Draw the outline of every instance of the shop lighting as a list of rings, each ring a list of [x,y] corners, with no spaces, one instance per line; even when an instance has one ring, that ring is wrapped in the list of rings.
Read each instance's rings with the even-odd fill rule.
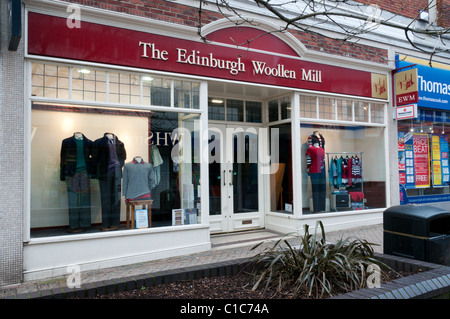
[[[90,70],[86,69],[79,69],[78,72],[84,74],[89,74],[90,72]]]
[[[153,78],[150,76],[143,76],[142,79],[144,81],[153,81]]]
[[[221,104],[225,102],[221,99],[212,99],[211,102],[217,104]]]

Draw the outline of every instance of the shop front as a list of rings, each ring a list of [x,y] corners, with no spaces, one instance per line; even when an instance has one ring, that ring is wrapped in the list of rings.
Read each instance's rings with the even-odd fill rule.
[[[448,135],[450,131],[450,107],[449,103],[450,97],[450,66],[442,63],[434,63],[430,68],[429,61],[417,58],[397,55],[397,68],[400,72],[396,84],[396,90],[408,87],[417,93],[410,95],[414,98],[413,103],[407,103],[406,108],[410,108],[413,113],[398,121],[398,148],[400,192],[400,204],[424,204],[443,207],[447,207],[450,200],[450,191],[449,152]]]
[[[211,42],[205,43],[199,39],[195,31],[155,21],[148,26],[138,19],[121,20],[108,13],[86,8],[80,28],[69,27],[63,10],[32,7],[26,9],[25,95],[28,124],[27,186],[29,191],[25,219],[24,273],[26,280],[65,274],[67,266],[77,264],[84,270],[120,265],[209,250],[211,234],[264,228],[285,233],[292,231],[301,233],[303,224],[314,226],[319,219],[331,230],[381,223],[383,209],[389,206],[388,127],[387,105],[389,93],[388,66],[329,57],[326,63],[319,62],[320,57],[308,52],[298,40],[289,34],[264,34],[272,25],[262,22],[260,27],[231,28],[229,20],[220,20],[207,26],[203,32]],[[247,33],[260,36],[249,48],[237,48],[230,40],[245,37]]]

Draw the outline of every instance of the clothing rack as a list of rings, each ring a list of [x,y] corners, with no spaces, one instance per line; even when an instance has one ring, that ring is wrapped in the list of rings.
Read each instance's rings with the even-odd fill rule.
[[[342,156],[340,157],[346,156],[350,156],[352,157],[356,155],[359,159],[360,163],[360,176],[361,174],[360,189],[361,193],[364,193],[363,186],[363,152],[328,152],[326,153],[327,157],[327,169],[330,174],[330,166],[334,156]],[[341,190],[345,188],[346,191],[349,187],[343,187],[335,188],[332,183],[333,182],[329,181],[330,187],[330,193],[333,193],[333,189],[337,190]],[[349,175],[351,176],[351,171]],[[330,181],[330,177],[329,175],[329,179]],[[331,156],[331,161],[330,159]]]

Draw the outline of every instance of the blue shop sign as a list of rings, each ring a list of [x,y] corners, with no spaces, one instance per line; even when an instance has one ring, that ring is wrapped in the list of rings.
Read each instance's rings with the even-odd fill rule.
[[[446,66],[442,64],[435,63],[436,67],[430,67],[427,60],[423,60],[414,58],[402,57],[397,56],[396,63],[396,68],[406,67],[415,64],[412,68],[418,68],[418,79],[419,101],[418,106],[422,107],[445,110],[450,110],[450,66]],[[447,67],[448,69],[437,68],[439,66]]]

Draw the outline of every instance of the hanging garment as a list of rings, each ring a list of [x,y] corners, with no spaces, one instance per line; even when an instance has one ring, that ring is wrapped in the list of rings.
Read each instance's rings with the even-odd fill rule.
[[[358,184],[362,182],[362,165],[361,160],[357,157],[353,159],[352,171],[351,169],[352,179],[354,184]]]
[[[160,166],[163,164],[163,160],[161,156],[158,148],[156,145],[152,145],[151,148],[151,164],[153,168],[154,174],[155,187],[159,185],[161,177],[160,176]]]
[[[348,159],[340,157],[342,158],[342,166],[341,164],[342,170],[341,174],[342,178],[342,186],[344,187],[348,187],[348,167]]]
[[[337,188],[337,181],[338,177],[337,168],[337,161],[336,159],[332,159],[330,162],[329,169],[329,181],[334,188]]]

